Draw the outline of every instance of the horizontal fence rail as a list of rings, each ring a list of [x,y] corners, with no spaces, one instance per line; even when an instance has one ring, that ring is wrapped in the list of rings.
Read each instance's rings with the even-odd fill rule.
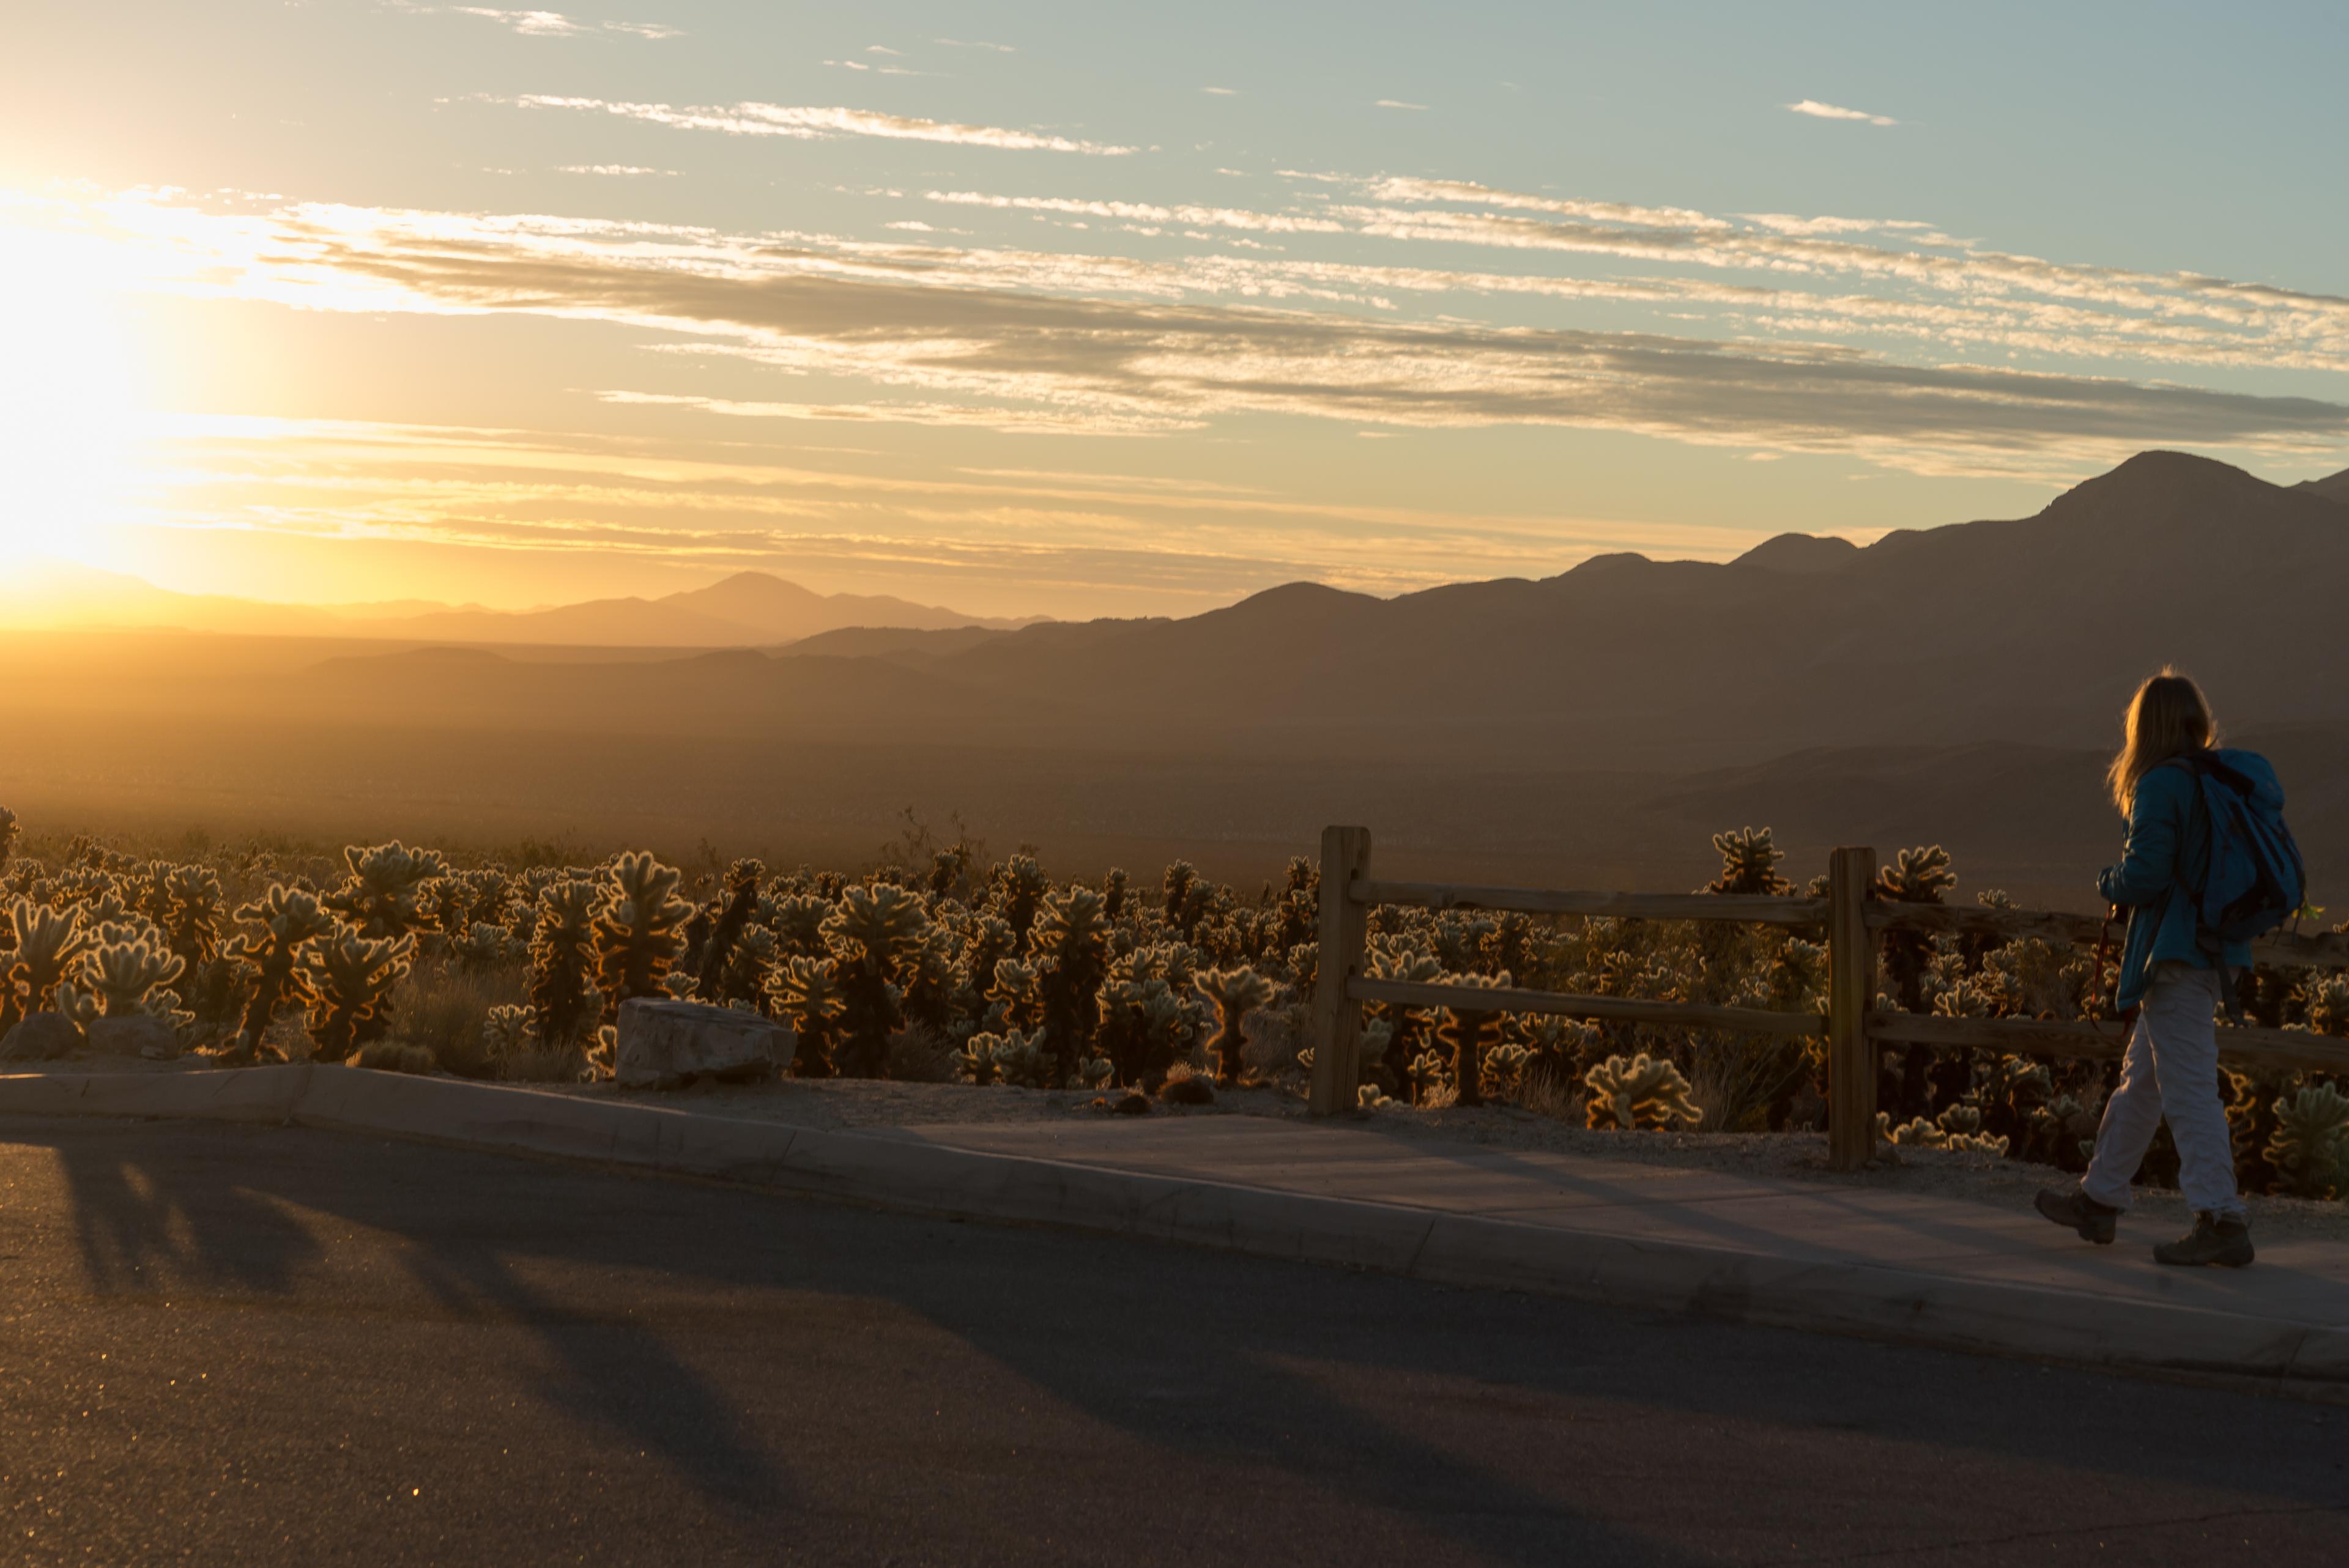
[[[1356,881],[1347,895],[1366,905],[1391,904],[1444,910],[1482,910],[1671,921],[1723,921],[1795,926],[1822,924],[1829,915],[1827,899],[1745,895],[1663,894],[1557,891],[1431,883]]]
[[[1876,948],[1888,931],[2009,941],[2033,937],[2055,945],[2119,943],[2119,926],[2095,916],[2060,912],[1905,903],[1877,897],[1872,849],[1837,849],[1823,897],[1606,892],[1376,880],[1370,873],[1371,834],[1361,827],[1332,827],[1323,833],[1321,886],[1343,894],[1321,900],[1319,967],[1308,1029],[1315,1050],[1310,1109],[1319,1116],[1353,1109],[1359,1093],[1362,1005],[1448,1009],[1460,1014],[1534,1014],[1763,1036],[1827,1037],[1830,1165],[1851,1170],[1874,1156],[1877,1079],[1883,1047],[1907,1046],[2110,1060],[2125,1054],[2127,1034],[2120,1022],[1915,1015],[1876,1006]],[[1509,988],[1380,979],[1365,975],[1369,909],[1381,905],[1661,921],[1731,922],[1796,928],[1825,935],[1829,957],[1828,1009],[1826,1015]],[[2299,1030],[2220,1026],[2217,1034],[2222,1057],[2256,1069],[2349,1075],[2349,1042]],[[2280,967],[2349,969],[2349,933],[2284,933],[2253,943],[2254,963]]]

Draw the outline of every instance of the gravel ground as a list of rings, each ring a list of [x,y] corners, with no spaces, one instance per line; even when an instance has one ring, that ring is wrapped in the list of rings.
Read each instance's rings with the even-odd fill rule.
[[[1372,1113],[1381,1130],[1417,1138],[1692,1168],[1735,1171],[1761,1177],[1838,1182],[1961,1200],[2001,1208],[2026,1208],[2038,1187],[2070,1185],[2076,1178],[2051,1167],[1983,1154],[1914,1149],[1892,1150],[1864,1172],[1829,1173],[1824,1134],[1626,1133],[1593,1130],[1513,1107],[1415,1109],[1396,1105]],[[772,1120],[826,1130],[1105,1117],[1115,1097],[1013,1088],[853,1079],[784,1079],[740,1086],[704,1081],[678,1091],[624,1090],[611,1085],[524,1085],[534,1091],[647,1103],[722,1116]],[[2349,1240],[2349,1203],[2254,1195],[2250,1200],[2256,1234],[2278,1240],[2299,1237]],[[1302,1119],[1305,1103],[1296,1092],[1267,1088],[1219,1091],[1212,1107],[1153,1106],[1153,1116],[1255,1116]],[[2142,1190],[2131,1229],[2149,1235],[2187,1228],[2191,1215],[2174,1191]],[[0,1071],[188,1071],[197,1059],[163,1063],[130,1057],[82,1057],[49,1064],[0,1064]]]

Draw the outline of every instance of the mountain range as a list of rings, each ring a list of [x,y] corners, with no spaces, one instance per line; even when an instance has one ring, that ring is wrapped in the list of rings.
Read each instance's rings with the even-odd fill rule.
[[[2284,488],[2208,459],[2149,451],[2075,487],[2031,517],[1891,532],[1864,548],[1836,538],[1781,534],[1723,563],[1602,556],[1552,577],[1457,583],[1386,600],[1299,583],[1189,618],[1001,624],[874,624],[903,613],[746,574],[691,593],[513,614],[408,606],[285,624],[276,636],[39,633],[7,635],[0,716],[16,743],[0,767],[0,799],[60,810],[382,835],[578,833],[661,847],[709,839],[787,861],[868,855],[908,804],[936,822],[957,810],[1000,846],[1033,841],[1076,871],[1091,857],[1185,854],[1227,876],[1309,848],[1326,821],[1370,822],[1390,869],[1573,885],[1686,887],[1702,876],[1711,830],[1773,822],[1797,865],[1816,868],[1832,843],[1949,841],[1967,872],[2052,900],[2110,856],[2116,828],[2095,780],[2136,681],[2171,662],[2201,677],[2231,730],[2276,757],[2320,895],[2349,890],[2349,474]],[[647,610],[753,632],[698,651],[630,642]]]
[[[765,572],[742,571],[707,586],[653,598],[621,597],[521,611],[409,601],[331,605],[291,604],[232,596],[181,593],[156,587],[142,579],[50,558],[21,574],[0,624],[24,625],[64,624],[176,628],[230,634],[357,637],[616,648],[771,647],[844,627],[874,626],[930,630],[968,627],[1009,630],[1032,621],[977,616],[885,595],[821,594]]]

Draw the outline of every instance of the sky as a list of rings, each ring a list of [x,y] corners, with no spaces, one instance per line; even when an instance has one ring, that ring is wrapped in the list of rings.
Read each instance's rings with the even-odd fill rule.
[[[2349,468],[2349,203],[2340,199],[2349,5],[1812,4],[797,4],[634,0],[542,10],[375,0],[88,5],[16,0],[0,93],[0,558],[54,553],[188,590],[323,603],[421,599],[513,606],[683,589],[756,567],[826,592],[889,593],[990,615],[1189,614],[1299,578],[1386,594],[1458,579],[1549,575],[1606,551],[1720,560],[1785,530],[1846,534],[2021,514],[2142,448],[2194,449],[2287,483]]]

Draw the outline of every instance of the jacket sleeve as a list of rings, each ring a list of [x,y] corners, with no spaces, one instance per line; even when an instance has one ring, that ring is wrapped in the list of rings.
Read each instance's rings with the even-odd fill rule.
[[[2100,895],[2112,903],[2133,908],[2151,903],[2167,893],[2177,883],[2177,863],[2185,803],[2179,785],[2192,786],[2191,779],[2180,779],[2175,769],[2160,769],[2141,779],[2133,803],[2122,861],[2101,872],[2096,882]]]

